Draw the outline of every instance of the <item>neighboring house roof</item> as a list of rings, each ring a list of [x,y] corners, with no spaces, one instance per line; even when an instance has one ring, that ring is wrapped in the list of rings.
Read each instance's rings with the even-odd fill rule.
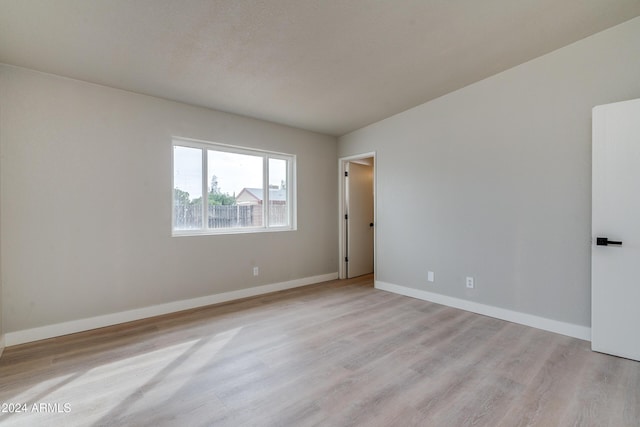
[[[269,197],[270,201],[286,201],[287,189],[269,189]],[[262,201],[263,199],[263,188],[245,188],[238,194],[237,199],[245,192],[252,196],[257,200]]]

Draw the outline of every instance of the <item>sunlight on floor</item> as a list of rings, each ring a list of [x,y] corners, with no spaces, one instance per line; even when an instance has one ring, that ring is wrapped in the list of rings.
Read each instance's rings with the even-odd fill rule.
[[[91,423],[104,424],[113,419],[126,419],[127,415],[136,413],[137,408],[161,408],[180,400],[179,391],[197,376],[199,372],[212,363],[217,355],[243,328],[239,327],[211,336],[189,341],[100,365],[86,370],[60,376],[41,382],[10,399],[15,402],[25,402],[30,409],[34,403],[44,402],[70,405],[70,413],[17,413],[3,416],[0,423],[4,425],[54,425],[64,419],[64,425],[73,425],[72,419],[83,420],[83,424]],[[88,390],[83,398],[78,400],[76,389]],[[126,384],[127,395],[123,396],[122,382]],[[155,386],[162,384],[160,389]]]

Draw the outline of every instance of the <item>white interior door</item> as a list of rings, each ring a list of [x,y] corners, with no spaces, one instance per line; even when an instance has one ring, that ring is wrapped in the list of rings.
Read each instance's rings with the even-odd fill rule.
[[[640,99],[595,107],[593,111],[593,155],[592,222],[593,241],[592,254],[592,350],[640,361],[640,248]]]
[[[347,277],[350,278],[374,272],[374,241],[373,214],[374,210],[373,181],[373,166],[350,162],[346,166],[347,175],[346,180],[347,249],[346,253],[347,263]]]

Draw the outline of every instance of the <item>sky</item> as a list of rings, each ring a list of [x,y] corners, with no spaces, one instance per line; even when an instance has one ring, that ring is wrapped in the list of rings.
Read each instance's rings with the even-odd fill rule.
[[[207,150],[208,160],[207,182],[210,187],[212,175],[216,175],[221,192],[237,196],[243,188],[262,188],[262,170],[263,162],[261,157],[217,151]],[[196,148],[174,146],[174,186],[189,193],[191,200],[202,196],[201,182],[202,162],[201,157],[202,149]],[[286,180],[286,161],[277,159],[270,159],[270,169],[269,184],[280,186],[282,180]]]

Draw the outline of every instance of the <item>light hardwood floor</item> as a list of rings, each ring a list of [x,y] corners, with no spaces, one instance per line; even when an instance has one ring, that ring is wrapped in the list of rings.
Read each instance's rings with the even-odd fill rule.
[[[26,403],[28,413],[0,413],[0,425],[31,426],[173,425],[180,426],[467,426],[640,426],[640,363],[591,352],[588,342],[373,289],[371,276],[347,281],[336,281],[9,348],[0,359],[0,403]],[[46,403],[61,413],[32,412],[34,404]]]

